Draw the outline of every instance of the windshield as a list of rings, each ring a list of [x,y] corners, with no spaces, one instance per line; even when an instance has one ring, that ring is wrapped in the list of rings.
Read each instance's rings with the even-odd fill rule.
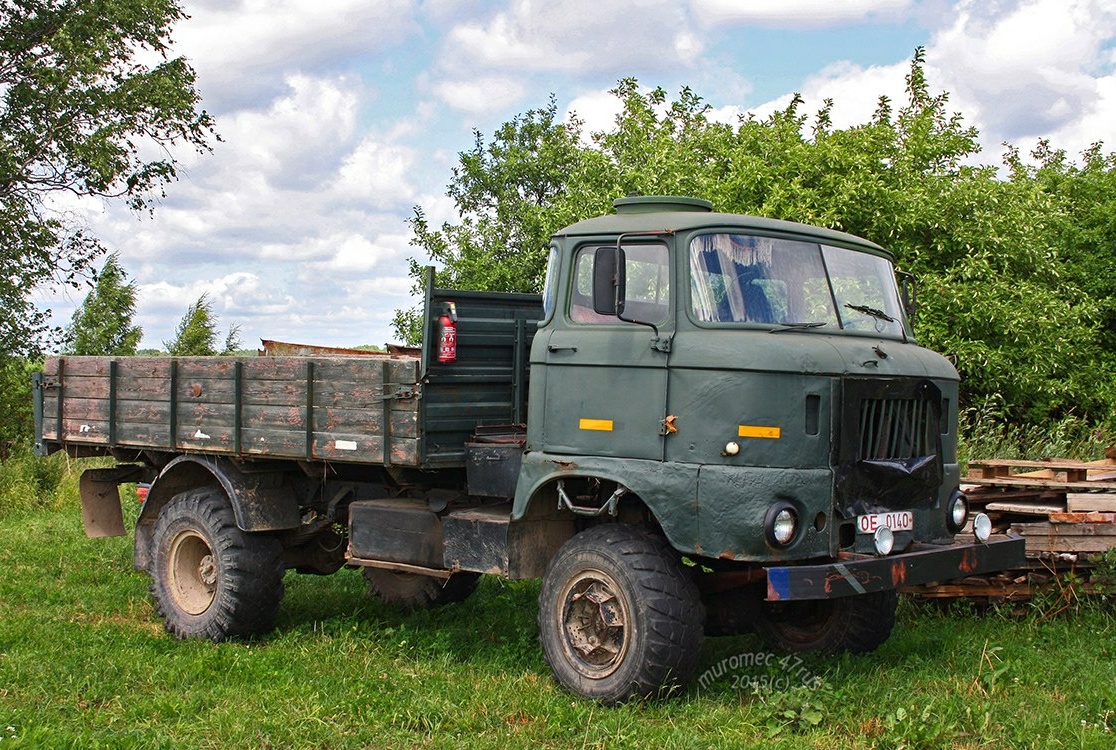
[[[692,239],[690,251],[692,313],[697,320],[712,323],[751,323],[860,331],[903,336],[903,317],[891,264],[885,258],[847,249],[813,243],[760,236],[729,234],[705,234]]]

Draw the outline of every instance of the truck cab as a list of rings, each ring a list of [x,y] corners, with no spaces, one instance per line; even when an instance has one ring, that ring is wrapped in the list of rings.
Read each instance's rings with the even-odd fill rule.
[[[521,515],[539,487],[569,471],[560,468],[573,456],[581,469],[623,485],[648,505],[674,549],[702,557],[753,562],[802,560],[875,550],[873,536],[883,523],[892,533],[893,550],[952,538],[947,509],[960,488],[956,454],[958,373],[946,359],[915,344],[888,251],[847,234],[770,219],[712,213],[710,204],[696,199],[640,197],[618,200],[616,215],[583,221],[559,232],[551,247],[545,317],[532,345],[527,454],[517,493],[516,516]]]

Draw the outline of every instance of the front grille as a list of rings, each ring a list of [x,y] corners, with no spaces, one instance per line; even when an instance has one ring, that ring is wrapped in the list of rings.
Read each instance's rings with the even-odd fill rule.
[[[860,401],[858,460],[904,459],[930,455],[937,452],[938,415],[929,400],[920,398],[910,399],[885,399],[865,398]]]

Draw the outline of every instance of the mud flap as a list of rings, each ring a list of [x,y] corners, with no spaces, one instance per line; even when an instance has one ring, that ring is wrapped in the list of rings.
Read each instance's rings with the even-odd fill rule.
[[[88,469],[80,476],[79,485],[84,527],[88,537],[95,538],[122,536],[127,533],[123,521],[122,507],[118,487],[120,483],[136,480],[131,479],[142,467],[126,465],[109,468]]]

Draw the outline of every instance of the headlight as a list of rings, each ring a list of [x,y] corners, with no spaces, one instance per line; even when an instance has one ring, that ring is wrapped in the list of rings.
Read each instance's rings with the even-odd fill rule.
[[[793,506],[788,503],[779,503],[770,508],[765,519],[765,529],[769,543],[777,547],[785,547],[791,544],[797,536],[798,528],[798,515]]]
[[[877,554],[881,556],[886,556],[891,553],[894,546],[894,535],[890,528],[886,526],[881,526],[875,532],[873,538],[874,543]]]
[[[955,491],[950,498],[947,511],[947,526],[951,532],[955,534],[960,532],[964,527],[968,519],[968,505],[966,496],[959,491]]]
[[[989,516],[984,513],[979,513],[974,517],[973,526],[973,532],[976,539],[982,543],[987,541],[991,534],[992,528],[992,524]]]

